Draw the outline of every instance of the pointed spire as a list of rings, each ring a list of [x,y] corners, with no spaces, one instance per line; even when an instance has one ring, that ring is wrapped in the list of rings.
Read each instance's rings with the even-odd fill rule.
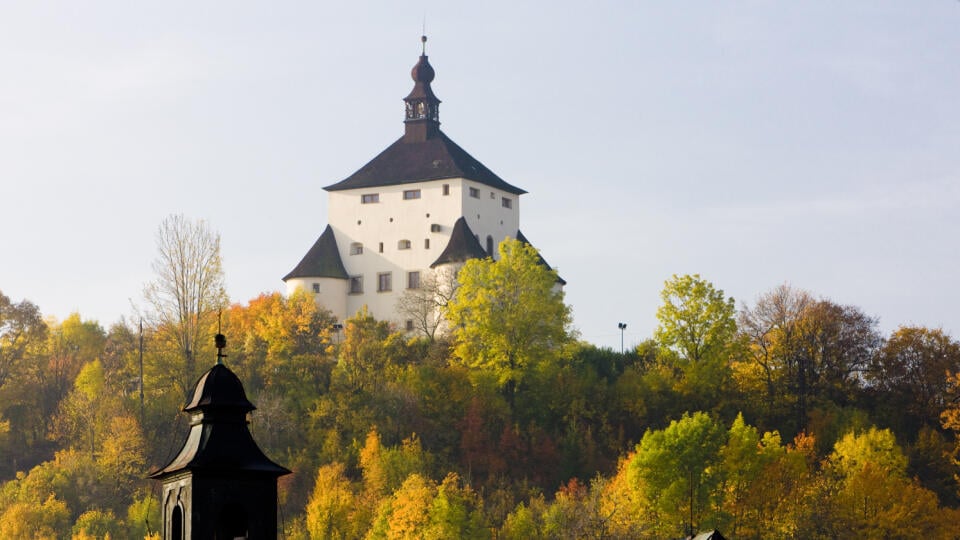
[[[439,105],[441,101],[435,96],[430,85],[435,76],[435,72],[429,62],[425,53],[426,35],[422,35],[421,39],[422,45],[422,53],[411,72],[411,76],[415,84],[410,94],[404,99],[406,111],[405,116],[405,141],[410,142],[424,141],[435,136],[439,133]]]

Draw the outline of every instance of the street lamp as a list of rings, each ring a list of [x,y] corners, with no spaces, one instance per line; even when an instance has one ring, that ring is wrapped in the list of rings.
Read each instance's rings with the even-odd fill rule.
[[[618,323],[618,328],[620,329],[621,333],[621,354],[624,354],[624,332],[628,324],[621,322]]]

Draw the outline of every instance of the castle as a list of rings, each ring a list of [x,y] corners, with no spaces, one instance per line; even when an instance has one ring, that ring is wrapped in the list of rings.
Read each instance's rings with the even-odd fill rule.
[[[317,303],[342,321],[365,306],[375,318],[395,322],[399,328],[413,331],[413,322],[397,309],[397,301],[406,289],[416,290],[437,276],[452,275],[470,258],[497,257],[497,245],[507,237],[527,242],[519,228],[520,196],[527,192],[503,180],[440,131],[439,101],[430,86],[436,74],[425,53],[425,47],[411,73],[415,85],[405,100],[404,135],[348,178],[324,188],[328,193],[329,224],[296,267],[283,278],[289,293],[301,288],[313,294]]]

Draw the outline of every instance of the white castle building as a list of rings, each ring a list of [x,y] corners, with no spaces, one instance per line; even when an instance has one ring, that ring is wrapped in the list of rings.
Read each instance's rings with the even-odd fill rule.
[[[289,294],[300,287],[315,295],[316,302],[342,321],[366,306],[375,318],[394,322],[400,328],[412,329],[412,323],[396,310],[396,302],[405,289],[418,289],[430,273],[454,272],[470,258],[496,257],[498,243],[508,237],[527,242],[519,228],[520,196],[527,192],[505,181],[465,151],[439,129],[439,101],[430,86],[435,74],[424,51],[411,73],[415,86],[406,98],[405,129],[403,136],[346,179],[323,188],[328,192],[329,224],[296,267],[283,278]]]

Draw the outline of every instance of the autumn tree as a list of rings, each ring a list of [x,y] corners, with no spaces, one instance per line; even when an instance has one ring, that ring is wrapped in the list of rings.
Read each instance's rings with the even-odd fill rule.
[[[306,509],[307,528],[312,538],[321,539],[340,540],[359,537],[359,532],[355,529],[358,525],[355,514],[357,509],[357,498],[351,483],[345,474],[345,468],[342,462],[321,466],[318,471],[314,490]]]
[[[747,340],[747,358],[750,363],[737,371],[748,379],[753,368],[758,368],[758,380],[762,381],[760,388],[763,399],[762,411],[765,416],[777,421],[787,418],[794,405],[790,398],[796,394],[789,390],[795,380],[800,347],[799,343],[800,335],[799,323],[806,310],[815,303],[815,299],[806,291],[783,284],[759,296],[754,305],[746,307],[739,313],[738,324],[739,330]]]
[[[226,305],[226,297],[220,251],[220,237],[202,220],[192,221],[181,215],[171,215],[161,222],[156,237],[158,255],[153,264],[155,279],[144,287],[144,297],[150,308],[149,314],[158,330],[176,347],[181,363],[181,370],[177,381],[186,396],[197,375],[196,360],[199,348],[212,341],[213,325],[217,311]]]
[[[920,327],[900,326],[884,343],[877,354],[873,357],[867,378],[878,402],[877,406],[885,412],[884,417],[897,420],[901,432],[913,437],[922,425],[939,427],[939,417],[945,407],[948,388],[947,373],[960,371],[960,344],[940,329]]]
[[[936,496],[906,476],[907,460],[891,431],[871,428],[864,433],[849,433],[837,442],[829,459],[827,472],[836,484],[831,497],[829,526],[835,531],[859,531],[863,535],[873,538],[941,538],[954,528],[956,524],[947,524],[941,515]]]
[[[459,287],[449,306],[449,317],[456,341],[454,353],[458,360],[473,369],[493,373],[508,395],[513,395],[528,370],[545,360],[554,359],[571,340],[571,314],[559,286],[556,272],[544,265],[533,247],[517,240],[505,239],[499,246],[499,258],[473,259],[467,261],[458,274]]]
[[[48,422],[56,404],[46,404],[43,399],[43,371],[45,367],[48,327],[42,318],[38,306],[26,300],[14,302],[0,291],[0,433],[5,432],[0,438],[0,452],[4,457],[0,462],[0,474],[11,475],[24,460],[30,460],[33,449],[45,443]]]

